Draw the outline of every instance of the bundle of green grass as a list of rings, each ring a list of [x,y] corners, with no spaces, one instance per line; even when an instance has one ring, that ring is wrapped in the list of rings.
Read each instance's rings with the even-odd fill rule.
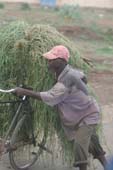
[[[54,28],[46,25],[37,25],[31,26],[24,22],[17,22],[13,23],[0,30],[0,81],[1,83],[0,88],[5,89],[15,88],[15,87],[23,84],[27,86],[31,87],[36,91],[43,91],[47,90],[52,87],[54,80],[51,74],[48,72],[46,60],[41,55],[46,52],[56,45],[65,45],[69,49],[71,57],[70,61],[73,65],[86,71],[87,71],[88,67],[87,63],[86,63],[81,59],[79,54],[75,47],[75,44],[71,42]],[[66,156],[71,152],[70,145],[65,138],[60,122],[58,114],[55,110],[46,105],[41,102],[32,99],[32,103],[34,111],[34,117],[33,121],[35,129],[46,130],[47,136],[45,137],[49,137],[55,134],[57,134],[64,152]],[[11,120],[11,116],[10,118],[7,107],[0,106],[0,122],[1,126],[0,133],[2,135],[4,134],[10,122],[7,120]],[[12,95],[0,94],[0,100],[4,100],[9,99],[14,97]]]

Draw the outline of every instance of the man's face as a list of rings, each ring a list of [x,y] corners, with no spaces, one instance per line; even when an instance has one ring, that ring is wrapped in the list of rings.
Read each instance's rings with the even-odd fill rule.
[[[54,59],[52,60],[48,60],[48,69],[53,72],[56,72],[57,67],[58,68],[60,64],[60,60],[58,59]]]

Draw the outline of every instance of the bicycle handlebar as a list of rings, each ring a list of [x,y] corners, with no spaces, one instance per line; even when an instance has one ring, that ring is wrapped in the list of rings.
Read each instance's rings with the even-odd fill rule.
[[[5,89],[0,89],[0,92],[5,93],[12,93],[16,90],[15,89],[3,90]],[[23,101],[27,99],[25,98],[28,98],[25,94],[24,96],[20,96],[22,100]],[[34,88],[29,87],[25,87],[27,86],[23,87],[25,86],[22,87],[26,89],[32,90]],[[22,85],[21,84],[21,86],[22,86]],[[18,95],[18,97],[19,97],[19,96]]]
[[[15,92],[14,91],[15,89],[6,90],[0,89],[0,92],[7,93]]]
[[[14,92],[15,89],[11,89],[7,90],[0,89],[0,92],[6,93],[10,93]],[[25,96],[22,96],[22,100],[24,101],[25,100],[27,96],[23,95]]]

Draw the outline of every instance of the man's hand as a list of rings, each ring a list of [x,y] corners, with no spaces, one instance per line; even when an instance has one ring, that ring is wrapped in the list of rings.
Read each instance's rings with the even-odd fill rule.
[[[32,90],[31,91],[31,87],[30,90],[25,88],[16,87],[12,93],[16,94],[18,96],[27,96],[40,100],[42,100],[40,94],[40,92],[36,92]]]
[[[24,88],[16,87],[12,93],[16,94],[18,96],[24,96],[25,94],[25,89]]]

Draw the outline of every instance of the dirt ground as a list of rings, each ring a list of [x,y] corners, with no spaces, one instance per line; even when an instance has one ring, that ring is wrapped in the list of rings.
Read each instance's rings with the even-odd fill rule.
[[[88,74],[88,81],[92,88],[97,98],[102,110],[102,124],[100,132],[100,137],[103,147],[105,148],[107,157],[110,157],[113,153],[113,144],[112,146],[113,140],[112,136],[113,124],[113,52],[112,41],[111,41],[105,37],[112,36],[112,28],[113,24],[112,15],[112,10],[108,11],[103,9],[99,10],[93,10],[92,19],[90,13],[87,18],[87,20],[82,20],[81,23],[76,20],[77,24],[69,23],[68,24],[63,21],[63,25],[61,25],[62,20],[58,26],[57,24],[58,20],[58,16],[54,13],[51,17],[51,13],[49,11],[45,16],[45,11],[41,14],[39,9],[39,11],[33,10],[35,11],[26,11],[26,12],[15,9],[15,3],[13,6],[9,5],[4,11],[0,11],[0,25],[5,24],[8,22],[15,20],[22,19],[23,16],[26,21],[31,20],[31,23],[49,23],[55,26],[57,25],[57,29],[65,35],[75,42],[75,47],[80,51],[81,55],[88,58],[92,60],[92,64],[93,66],[91,70]],[[74,170],[73,168],[64,166],[61,165],[61,162],[53,165],[50,163],[52,159],[50,157],[50,161],[44,162],[43,160],[39,166],[38,162],[37,165],[30,170],[38,169],[39,170],[54,170],[58,169],[65,170]],[[6,170],[11,169],[7,156],[7,155],[0,161],[0,170]],[[93,164],[89,168],[89,170],[102,170],[101,165],[95,161],[90,163]],[[94,30],[90,29],[90,26],[96,23],[95,27],[99,27],[102,31],[101,34]],[[98,15],[98,19],[94,16]],[[54,19],[55,23],[52,23]],[[82,12],[84,12],[84,8],[83,10]],[[89,13],[89,8],[88,11]]]

